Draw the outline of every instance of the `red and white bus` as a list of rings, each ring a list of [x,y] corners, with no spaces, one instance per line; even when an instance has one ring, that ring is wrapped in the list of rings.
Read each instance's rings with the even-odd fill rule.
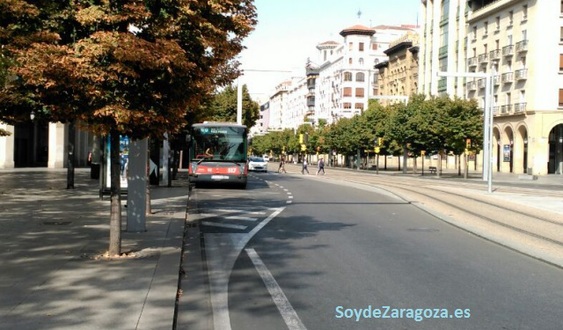
[[[231,185],[246,189],[248,175],[247,156],[247,126],[232,123],[210,122],[206,122],[192,125],[189,141],[190,141],[189,155],[190,159],[189,166],[189,173],[190,181],[197,186],[208,185],[214,186],[221,185]]]

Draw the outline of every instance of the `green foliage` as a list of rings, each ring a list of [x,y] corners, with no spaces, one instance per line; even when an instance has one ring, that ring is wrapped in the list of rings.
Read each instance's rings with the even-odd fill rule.
[[[264,136],[256,137],[252,142],[262,150],[280,151],[280,144],[285,145],[288,152],[300,153],[298,138],[299,133],[309,133],[309,142],[306,149],[308,153],[316,152],[318,146],[323,154],[335,150],[341,154],[349,156],[357,155],[357,151],[372,150],[378,138],[382,138],[382,142],[379,146],[381,154],[396,155],[401,155],[405,149],[414,155],[419,155],[423,149],[429,154],[445,151],[460,154],[464,152],[466,138],[472,139],[473,150],[478,150],[482,142],[482,134],[483,122],[482,113],[474,101],[468,101],[457,98],[451,99],[446,96],[427,98],[421,94],[412,96],[407,104],[397,103],[385,107],[375,100],[371,100],[368,107],[363,114],[352,118],[342,118],[337,122],[330,125],[320,125],[315,128],[309,125],[302,125],[296,130],[296,134],[289,138],[278,132],[272,132]]]
[[[233,122],[237,122],[237,88],[233,86],[228,86],[216,94],[215,94],[209,103],[206,111],[207,115],[206,119],[214,121]],[[242,90],[242,123],[248,127],[253,127],[259,117],[259,106],[257,102],[253,101],[249,93],[246,85],[243,85]]]

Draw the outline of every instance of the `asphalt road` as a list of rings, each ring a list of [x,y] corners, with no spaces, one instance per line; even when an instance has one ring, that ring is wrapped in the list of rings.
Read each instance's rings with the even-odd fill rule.
[[[214,312],[215,329],[361,329],[560,329],[563,325],[560,313],[563,306],[563,275],[562,270],[477,237],[440,220],[413,205],[377,189],[365,189],[353,184],[332,184],[330,176],[309,178],[269,173],[252,175],[247,191],[213,189],[197,191],[199,213],[205,223],[201,227],[204,234]],[[229,313],[217,313],[227,307]]]

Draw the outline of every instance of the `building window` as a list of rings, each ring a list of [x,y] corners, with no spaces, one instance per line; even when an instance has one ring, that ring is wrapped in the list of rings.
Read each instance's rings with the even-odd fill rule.
[[[351,97],[352,95],[352,88],[350,87],[344,87],[343,90],[343,96],[346,97]]]
[[[352,73],[350,72],[344,72],[344,81],[352,81]]]
[[[362,66],[364,65],[364,59],[363,58],[359,58],[359,65]]]
[[[561,27],[560,30],[560,42],[563,42],[563,27]]]
[[[484,33],[483,38],[485,38],[487,36],[488,32],[488,23],[486,20],[484,23]]]
[[[364,97],[364,88],[356,88],[355,91],[355,96],[358,97]]]
[[[352,108],[352,104],[348,102],[344,102],[346,103],[343,103],[343,108],[346,109],[350,109]]]
[[[359,110],[363,110],[364,106],[364,104],[362,103],[355,103],[355,109]]]
[[[350,57],[348,61],[349,65],[352,65],[353,63],[353,59]]]
[[[563,107],[563,89],[559,89],[559,107]]]
[[[365,43],[361,42],[359,44],[359,51],[362,52],[364,51],[364,44]]]
[[[472,34],[473,39],[471,40],[476,40],[477,38],[477,28],[475,25],[473,28],[473,36]]]
[[[559,70],[562,71],[563,71],[563,54],[560,54],[560,63],[559,67],[560,65]]]
[[[500,16],[498,16],[496,17],[495,32],[499,32],[500,30]]]
[[[522,13],[522,20],[525,21],[527,20],[528,12],[528,5],[526,4],[524,4],[522,10],[523,8]]]
[[[349,51],[352,51],[353,49],[353,43],[351,42],[350,41],[348,47],[349,45]]]
[[[378,44],[377,43],[373,43],[372,46],[372,50],[377,50],[378,48]]]
[[[509,24],[508,24],[510,28],[513,24],[513,11],[509,11],[508,16],[509,20]]]
[[[364,82],[365,80],[365,74],[361,72],[357,72],[359,73],[356,73],[356,81],[359,82]]]

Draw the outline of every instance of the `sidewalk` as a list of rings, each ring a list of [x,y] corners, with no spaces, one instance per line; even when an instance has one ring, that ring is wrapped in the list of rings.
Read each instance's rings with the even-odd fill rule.
[[[188,194],[187,181],[180,179],[173,182],[175,187],[156,187],[151,190],[152,215],[147,218],[147,231],[142,233],[122,232],[122,252],[128,252],[128,257],[110,260],[99,257],[109,248],[109,199],[100,200],[98,194],[98,181],[90,179],[89,169],[77,169],[75,177],[75,189],[66,190],[66,170],[32,169],[0,170],[0,260],[2,267],[0,274],[0,329],[172,329],[173,325]],[[122,229],[126,228],[126,208],[123,208]]]

